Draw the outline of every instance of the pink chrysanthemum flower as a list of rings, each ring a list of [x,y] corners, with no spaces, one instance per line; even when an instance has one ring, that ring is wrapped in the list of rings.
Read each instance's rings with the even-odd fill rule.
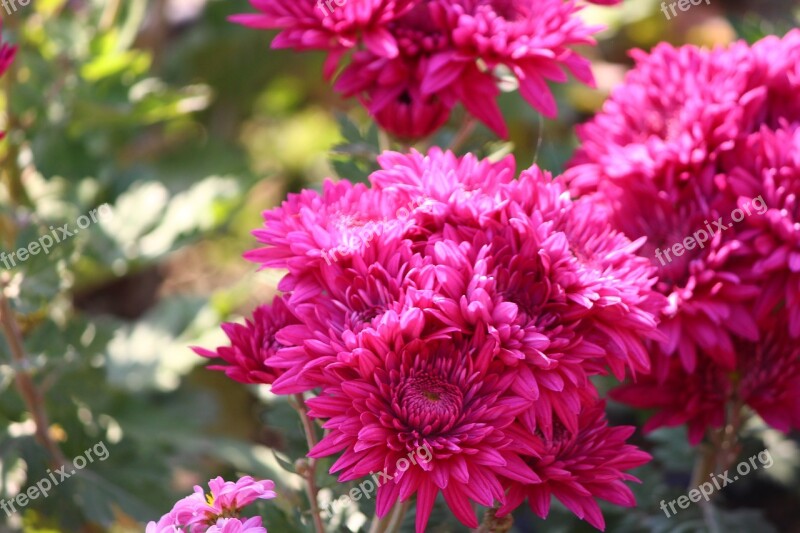
[[[763,317],[778,308],[789,315],[790,331],[794,337],[800,337],[800,120],[791,126],[773,131],[765,127],[738,143],[735,149],[725,161],[730,170],[728,180],[731,192],[742,209],[753,197],[758,199],[757,205],[748,207],[749,214],[741,223],[740,238],[746,246],[749,270],[742,275],[759,285],[759,293],[756,306],[758,316]]]
[[[487,105],[486,96],[491,94],[496,81],[493,77],[499,67],[504,67],[517,79],[521,95],[536,109],[548,117],[556,117],[556,104],[545,80],[561,82],[566,81],[565,68],[585,84],[595,85],[588,62],[569,47],[580,44],[593,44],[592,34],[601,28],[587,26],[575,15],[579,9],[574,1],[548,0],[533,2],[522,0],[443,0],[438,3],[444,10],[452,45],[431,58],[422,87],[425,94],[443,93],[461,101],[469,111],[476,115],[498,134],[505,137],[507,133],[501,113],[495,104]],[[488,73],[481,77],[475,65],[479,60]]]
[[[259,499],[271,499],[276,497],[274,490],[274,482],[267,480],[258,482],[248,475],[234,482],[226,482],[220,477],[210,480],[209,485],[210,492],[206,494],[202,487],[196,485],[193,494],[177,502],[171,511],[157,522],[148,523],[147,533],[158,533],[172,531],[168,528],[185,528],[193,533],[203,533],[218,524],[218,519],[238,516],[241,510]],[[262,526],[259,518],[257,522],[251,520],[246,523],[237,525],[232,522],[229,527],[234,532],[258,533],[257,527]],[[245,525],[252,529],[234,529]],[[218,530],[228,533],[229,530]]]
[[[652,350],[655,374],[613,392],[614,397],[636,407],[658,410],[645,428],[687,424],[691,443],[700,443],[708,429],[725,426],[730,410],[748,406],[778,430],[789,431],[800,424],[796,341],[800,334],[800,186],[800,107],[795,96],[800,92],[800,30],[794,30],[782,38],[769,37],[750,47],[743,43],[709,51],[660,45],[649,55],[636,52],[637,65],[597,118],[578,131],[584,143],[566,174],[574,194],[588,193],[593,204],[606,213],[613,226],[633,238],[648,237],[640,253],[660,269],[657,289],[668,298],[659,329],[668,337]]]
[[[538,430],[550,436],[555,423],[577,431],[582,404],[595,401],[586,374],[601,372],[605,355],[641,371],[648,367],[640,336],[651,335],[656,325],[646,297],[653,282],[648,262],[633,257],[631,243],[616,233],[592,237],[586,227],[602,223],[585,208],[574,208],[562,188],[536,169],[515,182],[513,158],[495,164],[433,150],[429,156],[386,154],[380,158],[385,170],[372,175],[376,195],[388,195],[394,203],[414,205],[399,233],[374,239],[361,258],[353,253],[332,265],[318,264],[318,290],[303,290],[304,294],[322,294],[321,298],[297,300],[296,313],[306,325],[286,329],[297,345],[280,353],[300,370],[282,392],[321,387],[323,394],[309,401],[312,416],[324,419],[329,434],[312,453],[314,457],[344,452],[333,468],[343,482],[382,470],[421,445],[431,448],[431,464],[417,465],[378,490],[378,512],[384,515],[395,501],[418,495],[418,530],[423,530],[436,494],[441,490],[457,517],[468,525],[477,525],[469,501],[490,505],[505,498],[496,477],[511,468],[523,483],[537,482],[520,463],[519,454],[534,455],[524,436]]]
[[[507,137],[507,129],[496,100],[501,67],[517,79],[521,95],[535,108],[550,118],[556,115],[556,103],[545,80],[566,82],[565,68],[585,84],[595,84],[587,61],[571,49],[573,45],[594,43],[590,36],[600,28],[586,26],[577,15],[578,7],[573,1],[549,0],[532,3],[521,0],[436,0],[418,3],[412,10],[389,25],[389,31],[396,36],[399,52],[397,58],[367,50],[357,53],[336,84],[336,88],[348,96],[360,96],[381,125],[391,132],[405,136],[411,132],[426,135],[439,126],[456,103],[462,103],[466,109],[502,137]],[[416,117],[416,132],[400,119],[397,109],[411,109]]]
[[[758,343],[742,341],[736,345],[737,359],[736,370],[732,371],[720,366],[710,359],[702,359],[693,373],[689,373],[675,360],[670,361],[666,379],[660,382],[653,377],[646,377],[636,383],[626,385],[612,391],[612,397],[638,408],[657,409],[656,414],[646,423],[645,432],[664,426],[688,425],[690,443],[695,444],[700,442],[709,428],[720,428],[726,424],[726,411],[729,405],[747,405],[760,415],[768,424],[784,432],[800,427],[800,347],[790,334],[786,314],[779,312],[765,320],[761,328],[766,332]]]
[[[625,471],[643,465],[651,459],[650,455],[625,442],[634,433],[635,427],[610,427],[604,415],[604,406],[601,401],[594,405],[588,403],[581,412],[578,431],[570,431],[562,426],[557,429],[552,437],[538,435],[537,455],[526,460],[540,479],[539,483],[523,483],[509,479],[504,483],[508,488],[506,504],[497,513],[501,517],[516,509],[526,498],[531,509],[540,517],[546,518],[549,513],[551,499],[553,495],[572,512],[598,529],[604,530],[605,522],[596,499],[602,499],[623,507],[635,506],[635,497],[623,481],[639,481]]]
[[[328,435],[309,453],[313,458],[343,452],[330,471],[340,472],[339,481],[353,480],[385,470],[392,479],[378,488],[377,513],[383,517],[397,500],[404,501],[416,494],[417,533],[424,531],[437,494],[441,491],[457,518],[469,527],[478,527],[470,501],[486,506],[505,498],[498,477],[501,472],[523,482],[533,483],[539,480],[517,455],[523,450],[533,453],[532,440],[514,419],[530,402],[509,390],[514,377],[502,371],[503,366],[493,361],[491,343],[475,346],[449,339],[415,339],[423,328],[421,315],[405,328],[398,321],[380,335],[364,338],[358,357],[362,366],[339,385],[327,388],[323,395],[308,401],[311,416],[324,419]],[[429,457],[425,462],[420,460],[403,471],[397,471],[398,460],[415,454]]]
[[[567,70],[585,84],[594,85],[588,62],[573,50],[572,46],[595,43],[591,37],[599,28],[586,25],[577,15],[579,8],[574,0],[542,0],[535,2],[520,0],[349,0],[340,6],[338,0],[291,3],[276,1],[250,0],[260,14],[234,16],[232,20],[256,28],[282,30],[273,43],[274,47],[327,50],[331,52],[325,67],[325,75],[330,78],[340,69],[336,89],[347,96],[358,97],[383,128],[402,138],[419,138],[429,135],[446,121],[452,108],[459,102],[500,136],[507,136],[506,126],[496,101],[502,71],[509,73],[518,81],[521,95],[534,107],[548,117],[556,116],[556,105],[546,81],[565,82]],[[610,6],[617,0],[593,2]],[[344,54],[352,48],[353,55]]]
[[[198,347],[193,348],[197,354],[207,358],[220,359],[226,363],[225,365],[208,365],[209,370],[224,371],[228,377],[241,383],[272,384],[281,374],[283,370],[273,364],[275,356],[284,346],[278,339],[278,334],[283,328],[300,323],[281,297],[276,297],[271,305],[262,305],[255,309],[251,318],[246,319],[245,324],[227,323],[221,326],[231,342],[230,346],[220,347],[213,351]]]
[[[524,486],[540,482],[523,460],[536,456],[537,434],[548,440],[561,428],[577,434],[584,406],[596,404],[596,392],[587,377],[611,370],[618,375],[643,372],[650,368],[643,341],[654,336],[660,299],[652,293],[653,270],[648,261],[633,254],[640,245],[607,227],[607,222],[586,203],[572,201],[561,183],[534,167],[515,180],[515,163],[511,157],[495,162],[433,149],[428,155],[387,153],[378,159],[383,169],[370,176],[372,187],[327,183],[322,194],[304,192],[265,215],[266,228],[256,233],[266,246],[247,255],[267,266],[287,268],[282,298],[298,322],[284,326],[273,336],[283,347],[270,357],[268,365],[284,370],[271,387],[279,395],[316,391],[317,396],[307,401],[311,416],[323,420],[327,436],[310,452],[314,458],[342,453],[332,468],[343,482],[386,470],[388,477],[378,490],[377,509],[383,517],[395,502],[417,497],[417,530],[423,532],[438,492],[463,524],[478,526],[471,503],[489,506],[507,500],[500,479],[512,478]],[[430,451],[429,459],[394,473],[397,462],[420,449]],[[326,260],[320,249],[348,241],[356,233],[359,241]]]
[[[275,48],[292,48],[300,50],[316,49],[334,51],[351,48],[363,41],[364,45],[373,52],[381,56],[394,57],[398,52],[398,46],[393,36],[387,30],[387,25],[413,6],[417,0],[308,0],[299,1],[278,0],[251,0],[251,4],[260,13],[231,16],[232,21],[257,29],[277,29],[281,31],[271,45]]]
[[[756,318],[765,316],[783,301],[791,307],[800,300],[789,252],[795,245],[793,195],[785,193],[783,177],[790,175],[797,148],[786,134],[781,134],[781,146],[764,131],[800,121],[799,106],[785,103],[785,96],[800,90],[795,59],[800,56],[800,31],[795,30],[782,39],[768,38],[750,47],[743,43],[707,51],[690,46],[677,49],[662,43],[650,54],[634,52],[637,64],[594,120],[578,130],[583,143],[566,174],[573,194],[591,193],[593,203],[607,212],[613,227],[633,239],[648,238],[640,253],[659,268],[658,290],[668,298],[660,329],[668,338],[658,346],[657,354],[679,356],[685,369],[692,371],[705,356],[732,370],[736,365],[736,342],[760,338]],[[784,218],[775,240],[768,237],[765,215],[748,214],[746,221],[731,220],[732,212],[758,197],[771,194],[772,220]],[[670,256],[670,249],[694,237],[679,254]],[[671,366],[656,359],[661,378]],[[800,334],[800,312],[788,311],[797,316],[793,321]]]
[[[442,19],[444,15],[442,7],[435,3],[418,1],[411,11],[390,25],[389,30],[397,42],[399,53],[391,57],[368,49],[355,52],[336,80],[335,89],[346,96],[359,98],[380,126],[398,137],[413,139],[428,136],[445,123],[456,102],[453,96],[422,91],[432,55],[449,48],[451,40]],[[492,96],[497,95],[497,89],[492,89]]]

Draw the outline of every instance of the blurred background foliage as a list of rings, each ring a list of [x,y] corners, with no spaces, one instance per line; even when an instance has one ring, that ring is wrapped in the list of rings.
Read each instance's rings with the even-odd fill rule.
[[[0,146],[4,186],[0,192],[0,236],[3,251],[12,251],[107,202],[114,215],[16,267],[0,271],[25,340],[26,364],[13,363],[5,340],[0,343],[0,498],[9,499],[47,474],[48,457],[34,439],[32,421],[14,386],[15,372],[29,374],[42,392],[51,421],[50,434],[70,459],[103,440],[111,454],[11,517],[0,511],[0,531],[140,531],[196,485],[218,475],[248,474],[276,480],[281,497],[260,506],[272,533],[310,531],[299,477],[291,472],[307,450],[301,426],[290,405],[262,388],[245,388],[207,370],[189,345],[216,346],[224,341],[218,323],[238,318],[274,295],[280,272],[258,271],[239,256],[254,245],[248,231],[261,225],[260,212],[278,204],[288,192],[319,186],[326,175],[364,181],[379,149],[392,144],[378,133],[363,110],[338,98],[321,76],[322,55],[269,50],[269,35],[228,24],[227,15],[250,10],[245,0],[36,0],[3,18],[5,39],[20,46],[19,57],[1,83],[7,138]],[[740,37],[750,41],[797,26],[799,8],[793,0],[711,0],[667,22],[656,0],[629,0],[619,9],[587,8],[584,16],[607,26],[597,48],[584,51],[594,61],[598,91],[573,84],[555,86],[560,112],[558,121],[543,120],[513,92],[500,99],[512,133],[509,142],[499,142],[481,125],[464,142],[456,137],[463,114],[455,113],[451,123],[429,143],[487,155],[514,152],[521,167],[535,162],[557,174],[574,149],[573,127],[595,111],[629,66],[628,49],[649,48],[657,42],[723,44]],[[640,470],[639,507],[633,510],[608,509],[609,531],[800,531],[800,468],[795,441],[760,427],[750,427],[753,451],[768,445],[777,464],[768,472],[753,474],[727,491],[711,521],[696,506],[667,521],[657,502],[685,493],[695,456],[679,429],[636,439],[656,460]],[[546,525],[523,509],[515,521],[517,532],[592,530],[556,507]],[[357,531],[372,513],[371,501],[343,509],[331,522],[332,529]],[[612,405],[612,421],[642,425],[644,415]],[[460,531],[446,512],[436,512],[429,531]],[[320,475],[323,499],[337,497],[350,489]]]

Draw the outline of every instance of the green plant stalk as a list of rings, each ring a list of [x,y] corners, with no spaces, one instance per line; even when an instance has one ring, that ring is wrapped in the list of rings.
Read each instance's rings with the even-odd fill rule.
[[[321,518],[321,512],[318,502],[318,489],[316,485],[316,459],[308,457],[308,468],[304,475],[307,495],[310,503],[312,518],[315,528],[316,533],[325,533],[325,528]],[[303,394],[296,394],[294,397],[296,405],[294,405],[301,419],[308,444],[309,451],[317,445],[317,439],[313,423],[308,415]]]
[[[50,457],[52,466],[57,469],[64,465],[67,461],[60,448],[50,434],[49,429],[51,424],[44,403],[44,398],[35,385],[27,369],[27,359],[21,332],[15,319],[10,305],[5,294],[5,282],[0,289],[0,326],[10,349],[15,368],[15,382],[17,389],[33,419],[35,426],[35,437],[37,441],[47,452]]]

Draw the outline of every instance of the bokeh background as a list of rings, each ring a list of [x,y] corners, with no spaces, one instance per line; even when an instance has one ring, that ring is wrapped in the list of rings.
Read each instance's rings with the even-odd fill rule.
[[[382,141],[362,108],[338,98],[321,75],[323,54],[269,50],[270,34],[232,25],[226,16],[251,10],[244,0],[35,0],[9,14],[0,9],[5,39],[20,46],[19,57],[1,83],[7,140],[0,145],[4,186],[0,192],[0,243],[6,252],[28,244],[46,226],[68,223],[106,202],[114,215],[14,269],[0,268],[26,342],[27,367],[13,366],[6,342],[0,343],[0,498],[11,498],[22,488],[46,475],[47,455],[34,441],[31,420],[14,386],[14,372],[26,371],[42,389],[53,435],[67,457],[76,457],[102,439],[111,455],[11,517],[0,511],[0,531],[142,531],[145,520],[157,518],[195,485],[217,475],[249,474],[276,480],[281,497],[261,507],[271,533],[308,531],[301,516],[307,507],[293,464],[307,451],[301,426],[291,407],[262,388],[246,388],[208,370],[188,346],[215,347],[225,342],[219,323],[236,320],[273,296],[281,272],[259,271],[240,256],[255,245],[249,232],[261,224],[260,212],[278,204],[287,193],[318,186],[327,175],[362,181],[374,166],[375,149]],[[558,174],[575,147],[573,126],[589,118],[629,67],[628,49],[648,49],[660,41],[720,46],[739,38],[751,41],[798,26],[800,8],[796,0],[710,0],[668,21],[656,0],[627,0],[621,8],[587,7],[584,16],[609,28],[599,35],[599,47],[583,51],[593,62],[599,87],[596,91],[575,83],[555,86],[560,112],[558,120],[544,120],[515,93],[503,94],[501,105],[512,135],[504,143],[480,125],[458,149],[487,155],[513,152],[522,168],[534,162]],[[636,436],[636,442],[655,456],[653,463],[639,470],[638,509],[608,508],[608,531],[800,531],[800,458],[796,440],[754,424],[747,431],[747,457],[767,446],[776,462],[770,470],[752,474],[725,490],[715,517],[703,516],[696,505],[667,521],[657,502],[686,493],[697,451],[690,448],[681,429]],[[515,532],[593,530],[556,506],[547,523],[522,510],[516,518]],[[373,512],[370,501],[339,513],[332,527],[356,532]],[[611,404],[612,422],[642,425],[646,415]],[[458,112],[433,142],[447,147],[453,141],[463,115]],[[432,519],[429,531],[463,531],[444,510]],[[346,492],[329,478],[320,478],[325,498]]]

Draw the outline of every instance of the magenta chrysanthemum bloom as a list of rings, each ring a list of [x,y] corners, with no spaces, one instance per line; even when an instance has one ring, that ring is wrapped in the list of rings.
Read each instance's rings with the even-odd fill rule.
[[[773,131],[766,127],[737,143],[735,150],[725,158],[725,165],[730,168],[728,181],[732,195],[742,207],[752,198],[760,199],[759,205],[750,208],[751,213],[741,223],[740,237],[748,254],[747,264],[752,268],[743,275],[759,285],[759,293],[756,305],[757,315],[761,318],[780,306],[789,316],[790,331],[794,337],[800,337],[800,120],[791,126]],[[796,87],[800,88],[800,78]]]
[[[254,28],[282,30],[272,46],[300,49],[322,49],[331,52],[324,71],[329,78],[340,70],[335,88],[346,95],[359,98],[383,129],[403,138],[420,138],[431,134],[446,121],[452,108],[459,103],[503,138],[508,134],[502,115],[495,101],[500,92],[498,84],[502,75],[508,73],[518,81],[521,95],[535,108],[548,117],[556,116],[556,105],[546,81],[565,82],[569,71],[582,83],[594,84],[588,61],[571,49],[576,45],[593,44],[592,34],[601,28],[586,25],[578,16],[579,7],[575,1],[545,0],[534,2],[519,0],[349,0],[340,4],[338,0],[298,2],[250,0],[260,14],[234,16],[232,20]],[[616,0],[599,0],[593,3],[612,5]]]
[[[666,337],[654,353],[679,357],[688,372],[704,364],[705,357],[732,371],[738,363],[737,346],[743,341],[756,342],[763,334],[755,323],[782,304],[792,316],[793,331],[800,334],[798,279],[794,275],[797,234],[792,179],[797,167],[797,145],[792,132],[800,118],[800,107],[790,95],[800,90],[796,61],[800,54],[800,31],[794,30],[782,39],[768,38],[750,47],[743,43],[707,51],[689,45],[678,49],[662,43],[650,54],[634,52],[637,64],[594,120],[579,129],[582,144],[565,176],[574,195],[589,193],[594,204],[607,213],[613,227],[633,239],[648,238],[639,253],[659,268],[658,290],[669,299],[659,327]],[[657,371],[662,379],[672,365],[655,357]],[[762,207],[772,215],[760,213]]]
[[[507,137],[506,126],[496,100],[501,67],[517,79],[521,95],[535,108],[548,117],[556,116],[556,105],[546,81],[566,82],[564,68],[585,84],[595,84],[587,61],[570,49],[573,45],[594,43],[590,36],[600,28],[587,26],[577,16],[578,6],[573,2],[549,0],[532,3],[519,0],[438,0],[418,3],[412,10],[389,25],[389,31],[396,36],[399,52],[396,58],[366,50],[357,53],[336,84],[336,88],[346,95],[362,97],[380,125],[392,133],[407,136],[410,129],[392,109],[409,108],[418,116],[416,133],[428,135],[438,126],[458,102],[501,137]]]
[[[284,347],[276,336],[283,328],[300,323],[281,297],[274,299],[272,304],[259,306],[243,324],[227,323],[221,326],[231,342],[230,346],[220,347],[215,351],[197,347],[193,348],[197,354],[207,358],[220,359],[226,363],[225,365],[208,365],[209,370],[224,371],[229,378],[242,383],[272,384],[284,371],[273,364],[276,354]]]
[[[579,9],[575,1],[550,0],[531,2],[523,0],[443,0],[438,2],[444,12],[451,44],[431,58],[422,87],[425,94],[441,93],[461,101],[469,111],[481,119],[499,135],[506,137],[504,121],[496,105],[487,105],[486,98],[496,81],[492,77],[499,67],[505,67],[518,80],[520,93],[530,105],[548,117],[556,117],[556,104],[545,80],[566,82],[564,68],[585,84],[595,85],[588,62],[569,47],[580,44],[593,44],[592,34],[601,28],[587,26],[575,15]],[[481,77],[475,65],[479,60],[489,73]]]
[[[236,517],[241,510],[259,499],[271,499],[276,497],[273,481],[257,481],[248,475],[234,482],[226,482],[220,477],[210,480],[209,485],[210,492],[206,494],[202,487],[196,485],[193,494],[177,502],[171,511],[157,522],[151,522],[147,527],[147,533],[157,533],[183,530],[173,528],[185,528],[193,533],[203,533],[207,531],[223,531],[227,533],[259,533],[263,530],[260,518],[256,521],[252,520],[242,523],[238,521],[219,524],[218,519]],[[214,527],[224,527],[221,529],[208,529]]]
[[[736,345],[738,358],[735,372],[722,367],[710,359],[702,359],[693,373],[689,373],[675,360],[670,361],[666,379],[659,381],[649,376],[636,383],[626,385],[612,391],[612,397],[638,408],[657,409],[657,413],[646,423],[645,432],[663,426],[687,425],[691,444],[699,443],[709,428],[721,428],[726,422],[726,411],[730,402],[739,402],[750,407],[770,425],[784,432],[800,427],[800,347],[790,333],[786,313],[777,313],[761,324],[765,333],[759,342],[741,342]]]
[[[551,499],[553,495],[572,512],[598,529],[604,530],[605,522],[596,499],[602,499],[619,506],[630,507],[635,505],[634,495],[622,481],[639,481],[625,471],[643,465],[651,459],[650,455],[625,442],[634,433],[635,427],[610,427],[604,415],[604,403],[586,404],[581,414],[578,431],[571,431],[560,425],[551,437],[537,436],[537,455],[526,460],[542,482],[528,484],[509,479],[504,483],[508,488],[507,502],[497,513],[501,517],[511,512],[527,499],[530,507],[539,517],[546,518],[549,513]]]
[[[317,396],[307,401],[311,416],[323,420],[327,435],[311,453],[314,458],[342,453],[332,468],[343,482],[386,470],[389,477],[378,489],[377,510],[383,517],[395,503],[417,497],[417,531],[424,531],[436,496],[440,491],[458,519],[470,527],[478,526],[471,502],[487,506],[507,502],[502,480],[511,478],[522,486],[541,483],[527,460],[537,455],[537,434],[548,440],[562,429],[577,434],[584,406],[596,404],[596,393],[588,377],[611,370],[621,377],[629,368],[635,375],[650,369],[643,339],[656,337],[656,315],[664,300],[651,291],[654,268],[634,253],[641,245],[608,228],[607,222],[588,203],[572,201],[561,183],[534,166],[517,179],[513,157],[494,162],[432,149],[429,154],[384,153],[378,160],[383,169],[370,176],[372,187],[328,183],[321,194],[306,191],[264,215],[267,226],[256,234],[266,246],[246,255],[266,266],[287,268],[282,298],[298,322],[284,327],[274,336],[283,347],[269,359],[270,365],[285,370],[274,382],[272,391],[284,395],[316,390]],[[395,464],[421,450],[430,457],[396,473]],[[322,250],[350,242],[334,255]]]
[[[435,2],[417,1],[408,13],[391,24],[388,29],[398,43],[398,54],[390,57],[367,49],[356,51],[336,80],[335,89],[346,96],[359,98],[381,127],[399,137],[413,139],[428,136],[445,123],[457,100],[453,94],[424,91],[424,85],[433,56],[451,47],[451,39],[444,19],[446,15],[442,6]],[[473,77],[474,84],[472,89],[476,94],[485,90],[487,76]],[[497,95],[498,89],[489,87],[492,99]]]
[[[300,50],[316,49],[333,51],[351,48],[362,42],[368,48],[376,54],[391,57],[398,55],[397,44],[393,36],[387,30],[387,25],[414,5],[416,0],[305,0],[301,1],[273,0],[251,0],[251,4],[260,13],[231,16],[232,21],[257,29],[277,29],[281,31],[271,45],[275,48],[292,48]]]
[[[417,533],[424,531],[437,494],[441,491],[457,518],[469,527],[478,527],[470,501],[486,506],[503,499],[503,490],[497,476],[502,472],[524,482],[534,483],[539,480],[518,456],[521,449],[533,454],[532,439],[514,419],[531,403],[510,390],[514,376],[503,372],[503,365],[493,361],[491,343],[475,346],[450,339],[416,339],[424,329],[422,315],[405,328],[398,321],[382,335],[365,338],[357,356],[361,362],[359,369],[342,381],[341,385],[327,388],[321,396],[308,401],[311,416],[327,419],[324,427],[331,431],[310,453],[313,458],[344,452],[330,471],[340,472],[339,481],[352,480],[386,470],[393,479],[378,488],[377,513],[383,517],[398,499],[405,500],[417,493]],[[398,472],[397,461],[415,454],[429,457]]]

